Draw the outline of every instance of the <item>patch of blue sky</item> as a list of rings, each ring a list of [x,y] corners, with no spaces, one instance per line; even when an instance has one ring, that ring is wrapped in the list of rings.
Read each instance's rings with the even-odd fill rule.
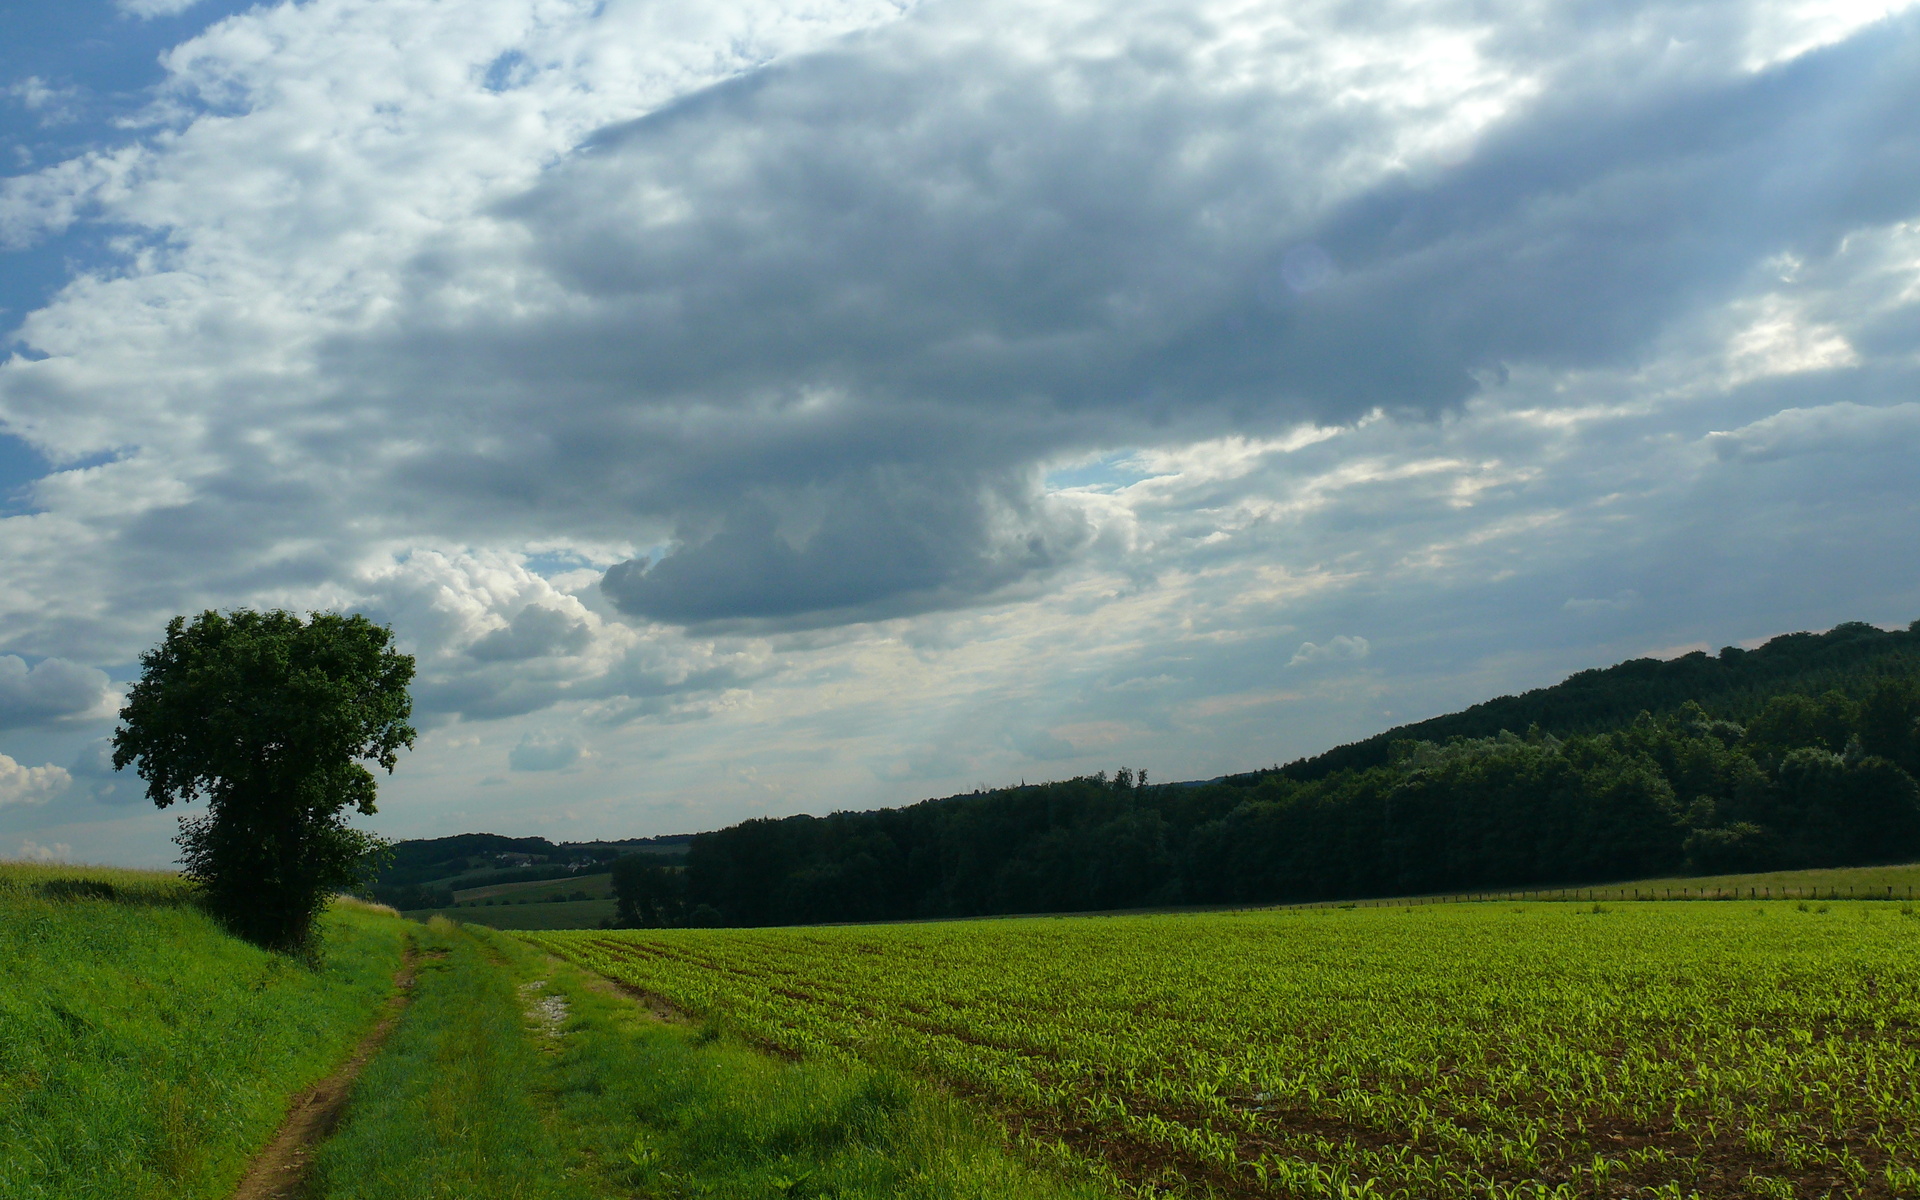
[[[524,567],[533,574],[549,580],[580,570],[604,571],[615,563],[632,559],[656,562],[673,548],[668,542],[640,548],[630,555],[605,547],[586,549],[571,547],[541,549],[525,555],[522,560]]]
[[[1129,449],[1090,459],[1079,459],[1048,468],[1044,476],[1046,490],[1051,491],[1078,490],[1115,491],[1150,477],[1151,472],[1141,469],[1138,449]]]
[[[496,93],[508,91],[523,85],[532,74],[532,64],[519,49],[511,49],[496,57],[488,67],[483,78],[483,87],[488,91]]]
[[[79,223],[59,234],[19,249],[0,250],[0,360],[14,353],[34,361],[45,356],[45,352],[17,337],[21,324],[33,312],[46,305],[65,285],[84,274],[112,276],[129,260],[130,238],[145,242],[161,242],[163,235],[124,227]]]
[[[112,451],[91,455],[76,461],[58,465],[51,462],[27,441],[17,436],[0,431],[0,519],[45,511],[34,504],[31,485],[53,474],[99,466],[116,460],[122,456]]]
[[[17,437],[0,433],[0,518],[24,515],[38,511],[32,504],[29,485],[50,472],[51,464],[27,442]]]
[[[179,12],[142,18],[125,11],[111,0],[24,0],[7,5],[5,38],[0,38],[0,92],[6,97],[0,116],[0,162],[10,171],[57,162],[89,149],[122,142],[128,134],[123,122],[146,107],[164,76],[160,55],[224,18],[257,7],[246,0],[202,0]],[[30,155],[30,163],[20,162],[20,147]]]
[[[149,106],[165,76],[160,55],[222,19],[257,7],[248,0],[202,0],[182,6],[165,0],[19,0],[6,5],[0,48],[0,177],[25,175],[92,152],[118,147],[141,135],[134,119]],[[11,331],[78,273],[96,269],[112,255],[106,244],[111,234],[82,224],[24,247],[0,251],[0,333]],[[155,10],[179,6],[180,10],[141,17],[134,9]]]
[[[583,569],[603,569],[606,564],[597,562],[583,554],[572,551],[544,551],[525,556],[523,564],[528,571],[543,578],[548,578]]]

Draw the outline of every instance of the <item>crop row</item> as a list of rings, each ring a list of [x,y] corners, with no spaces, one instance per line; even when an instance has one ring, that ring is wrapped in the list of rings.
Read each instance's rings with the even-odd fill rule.
[[[573,932],[523,935],[545,948],[791,1053],[844,1055],[908,1067],[986,1099],[1034,1138],[1065,1143],[1138,1187],[1251,1195],[1408,1197],[1920,1195],[1920,1038],[1920,922],[1886,905],[1666,904],[1496,904],[1393,909],[1019,920],[796,929]]]

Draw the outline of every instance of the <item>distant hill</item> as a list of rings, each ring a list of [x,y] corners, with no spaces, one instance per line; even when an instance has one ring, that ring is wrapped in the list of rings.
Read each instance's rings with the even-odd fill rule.
[[[1408,740],[1442,742],[1455,737],[1479,738],[1536,726],[1562,736],[1600,732],[1630,722],[1642,710],[1663,716],[1691,700],[1728,719],[1743,720],[1760,710],[1771,696],[1782,693],[1816,695],[1833,688],[1856,692],[1882,677],[1920,675],[1920,620],[1904,631],[1888,632],[1862,622],[1843,623],[1824,633],[1798,632],[1777,637],[1751,651],[1729,646],[1713,656],[1697,651],[1669,660],[1641,658],[1574,674],[1559,684],[1490,700],[1461,711],[1405,725],[1282,766],[1228,777],[1227,782],[1250,785],[1275,772],[1303,781],[1323,778],[1337,771],[1369,768],[1387,763],[1395,742]]]
[[[695,835],[684,834],[625,840],[555,843],[541,837],[509,837],[488,833],[466,833],[439,838],[402,840],[392,845],[390,859],[366,891],[372,898],[404,910],[435,909],[451,904],[453,890],[491,884],[544,881],[603,870],[625,855],[650,855],[663,864],[681,864]]]
[[[902,808],[749,821],[692,839],[683,876],[652,876],[651,920],[744,925],[945,917],[1205,903],[1255,903],[1636,879],[1674,872],[1715,873],[1908,861],[1920,851],[1920,622],[1896,633],[1857,623],[1776,638],[1757,649],[1638,660],[1573,675],[1561,683],[1387,731],[1305,760],[1201,783],[1148,786],[1130,770],[929,800]]]
[[[1403,726],[1293,762],[1211,780],[1149,786],[1130,770],[927,800],[907,807],[750,821],[712,832],[618,842],[560,843],[479,833],[400,843],[374,894],[407,910],[444,907],[454,888],[558,878],[638,854],[683,871],[628,871],[650,921],[747,925],[1083,910],[1190,903],[1259,902],[1642,878],[1671,871],[1719,872],[1861,865],[1920,854],[1920,621],[1893,633],[1859,622],[1774,638],[1759,648],[1637,659],[1574,674],[1560,683]]]

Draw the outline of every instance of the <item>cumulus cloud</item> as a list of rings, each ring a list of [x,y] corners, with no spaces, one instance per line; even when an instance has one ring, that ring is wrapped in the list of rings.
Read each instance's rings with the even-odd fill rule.
[[[810,495],[796,522],[793,504],[751,499],[716,517],[702,538],[677,544],[659,561],[628,560],[608,570],[601,585],[618,610],[632,615],[686,624],[808,616],[817,621],[844,622],[975,602],[1061,564],[1088,539],[1086,523],[1073,509],[1051,503],[1031,485],[1002,491],[973,484],[959,473],[934,470],[909,475],[896,469]]]
[[[23,839],[16,850],[14,857],[20,861],[44,863],[66,862],[71,859],[72,847],[66,843],[56,843],[45,845],[31,839]]]
[[[483,662],[518,661],[532,658],[580,653],[591,639],[591,632],[586,622],[553,608],[529,603],[505,625],[479,638],[467,648],[471,656]]]
[[[0,728],[15,728],[57,721],[109,715],[115,697],[105,672],[55,658],[46,658],[29,668],[23,659],[14,655],[0,655]]]
[[[623,623],[598,597],[598,570],[574,570],[556,581],[531,570],[522,555],[507,553],[453,553],[422,549],[391,562],[368,565],[352,583],[356,607],[404,632],[404,648],[416,657],[415,707],[426,719],[505,719],[568,703],[606,713],[609,703],[640,702],[651,714],[699,705],[764,673],[764,648],[750,644],[724,647],[711,642],[661,637],[657,630]]]
[[[1910,570],[1920,344],[1920,165],[1908,129],[1920,99],[1920,16],[1851,4],[1641,1],[1589,11],[1508,4],[1076,0],[1050,5],[745,0],[705,6],[488,0],[458,5],[319,0],[238,13],[174,49],[144,133],[0,183],[0,239],[56,250],[77,231],[114,231],[114,265],[82,274],[18,329],[22,352],[0,367],[0,424],[62,468],[31,484],[35,513],[0,521],[0,643],[46,661],[0,660],[0,724],[103,717],[105,676],[54,686],[80,662],[122,670],[173,613],[240,603],[356,608],[393,623],[418,665],[423,727],[490,722],[516,767],[595,747],[557,766],[645,779],[696,804],[803,805],[796,780],[977,780],[1043,758],[1069,769],[1117,744],[1168,747],[1214,775],[1263,738],[1333,739],[1645,648],[1869,616],[1920,603]],[[1362,671],[1288,669],[1360,659],[1369,645],[1336,629],[1364,628],[1395,651]]]
[[[1472,13],[1435,6],[1314,16],[1380,62],[1421,41],[1458,41],[1464,61],[1414,68],[1425,100],[1381,81],[1360,100],[1325,44],[1181,21],[1150,5],[1125,10],[1155,54],[1117,55],[1088,7],[997,23],[972,7],[940,6],[841,47],[788,62],[596,134],[500,212],[527,240],[512,276],[537,289],[513,316],[447,305],[444,290],[499,259],[437,255],[395,327],[329,347],[356,392],[455,395],[513,437],[480,454],[430,430],[442,405],[411,411],[422,450],[395,463],[394,485],[444,489],[472,506],[526,493],[563,505],[585,484],[640,529],[674,528],[668,553],[615,566],[605,587],[622,612],[677,622],[806,614],[827,622],[976,601],[1067,560],[1081,544],[1037,498],[1003,482],[1047,454],[1186,431],[1352,421],[1379,407],[1418,416],[1457,406],[1520,363],[1554,370],[1627,365],[1690,310],[1735,297],[1763,258],[1829,256],[1842,232],[1906,215],[1917,169],[1897,148],[1919,94],[1910,20],[1757,73],[1707,52],[1678,66],[1643,58],[1631,22],[1683,16],[1656,6],[1621,13],[1621,26],[1551,44],[1477,37]],[[1625,98],[1612,72],[1639,73]]]
[[[71,785],[71,777],[65,769],[51,764],[26,768],[9,756],[0,753],[0,808],[18,805],[40,805],[63,792]]]

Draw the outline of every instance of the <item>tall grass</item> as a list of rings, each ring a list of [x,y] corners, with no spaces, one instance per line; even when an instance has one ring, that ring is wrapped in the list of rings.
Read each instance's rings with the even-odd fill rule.
[[[340,906],[323,918],[323,946],[315,963],[301,963],[235,939],[192,903],[190,886],[164,873],[0,863],[0,1195],[13,1200],[73,1200],[223,1197],[231,1191],[249,1158],[272,1135],[292,1095],[331,1070],[376,1017],[401,958],[405,926],[387,913]]]

